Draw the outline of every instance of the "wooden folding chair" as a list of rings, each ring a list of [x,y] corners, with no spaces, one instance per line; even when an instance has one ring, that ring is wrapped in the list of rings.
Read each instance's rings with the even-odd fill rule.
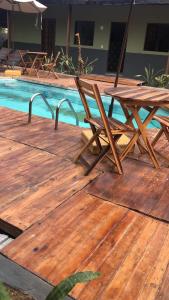
[[[78,89],[86,114],[84,121],[90,124],[91,129],[93,133],[92,138],[88,142],[81,150],[75,159],[75,163],[76,162],[80,161],[88,167],[84,175],[88,175],[98,162],[102,160],[105,156],[110,159],[117,168],[119,174],[123,173],[121,162],[124,159],[131,149],[129,148],[126,150],[125,148],[120,155],[118,154],[117,147],[116,143],[122,134],[132,133],[136,132],[132,125],[124,124],[121,122],[112,118],[108,118],[106,115],[100,94],[98,88],[97,84],[90,84],[81,80],[77,77],[75,80]],[[84,159],[82,155],[90,146],[95,140],[99,148],[100,152],[97,157],[91,165]],[[88,104],[87,96],[91,97],[96,103],[100,114],[100,118],[93,117],[92,113]],[[104,140],[107,144],[107,146],[103,148],[100,143],[100,139]],[[112,156],[108,155],[110,149]]]
[[[55,71],[55,69],[57,65],[60,54],[60,52],[58,52],[55,58],[52,62],[48,63],[44,63],[42,66],[43,70],[47,71],[48,72],[47,76],[49,76],[52,72],[57,80],[59,78]]]
[[[161,126],[161,127],[157,134],[154,138],[152,142],[152,146],[154,147],[157,143],[162,135],[165,134],[166,137],[169,142],[169,117],[167,116],[160,116],[156,115],[152,118],[155,120],[159,122]]]

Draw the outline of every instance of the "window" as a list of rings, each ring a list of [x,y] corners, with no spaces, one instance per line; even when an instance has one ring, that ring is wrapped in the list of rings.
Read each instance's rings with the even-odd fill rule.
[[[169,50],[169,24],[148,24],[147,27],[146,37],[145,41],[144,50],[153,51],[164,52],[168,52]]]
[[[81,45],[93,46],[94,32],[94,22],[92,21],[76,21],[75,24],[75,34],[78,33],[80,34]],[[75,36],[74,40],[74,44],[77,44],[77,41]]]

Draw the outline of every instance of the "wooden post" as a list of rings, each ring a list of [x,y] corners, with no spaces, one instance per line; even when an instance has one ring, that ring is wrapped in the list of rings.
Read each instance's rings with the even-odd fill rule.
[[[168,75],[169,75],[169,55],[168,55],[166,67],[165,74]]]
[[[72,5],[69,4],[68,7],[68,14],[67,23],[67,27],[66,42],[66,55],[69,56],[70,46],[70,41],[71,29],[72,13]]]
[[[127,21],[124,35],[121,50],[118,64],[117,71],[114,86],[115,87],[117,87],[118,83],[119,76],[121,69],[125,54],[127,42],[128,36],[129,27],[132,15],[133,6],[135,2],[135,0],[131,0],[129,11],[128,17]],[[108,116],[110,117],[112,116],[114,100],[113,98],[109,107],[109,109]]]
[[[8,49],[11,48],[11,12],[9,11],[7,11],[7,20],[8,34]]]

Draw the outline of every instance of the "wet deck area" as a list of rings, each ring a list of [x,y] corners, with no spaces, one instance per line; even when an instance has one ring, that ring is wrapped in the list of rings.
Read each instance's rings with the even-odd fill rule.
[[[76,299],[100,300],[127,299],[133,300],[160,299],[167,300],[169,292],[169,202],[168,192],[169,169],[166,162],[161,160],[161,170],[155,170],[147,158],[128,158],[123,162],[124,170],[124,175],[117,175],[109,162],[103,161],[89,176],[85,177],[83,166],[74,164],[73,159],[82,145],[81,138],[81,128],[66,124],[60,122],[58,131],[54,131],[54,121],[34,116],[31,124],[27,125],[27,114],[3,108],[0,108],[0,229],[15,237],[13,241],[2,249],[1,253],[13,261],[52,284],[56,284],[65,277],[77,271],[91,270],[101,272],[100,278],[87,284],[77,285],[70,295]],[[165,155],[169,155],[169,147],[163,138],[160,147],[165,150]],[[151,130],[150,135],[155,134]]]

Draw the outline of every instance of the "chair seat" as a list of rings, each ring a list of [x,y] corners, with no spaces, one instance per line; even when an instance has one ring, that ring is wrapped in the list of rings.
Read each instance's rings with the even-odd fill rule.
[[[134,130],[135,129],[131,126],[123,123],[116,119],[112,118],[108,118],[109,124],[111,131],[115,132],[117,134],[124,134],[129,132],[133,132]],[[104,130],[105,128],[105,127],[101,118],[95,118],[89,119],[85,118],[85,122],[87,122],[95,126]]]
[[[169,117],[167,116],[160,116],[156,115],[152,118],[157,121],[163,125],[169,127]]]

